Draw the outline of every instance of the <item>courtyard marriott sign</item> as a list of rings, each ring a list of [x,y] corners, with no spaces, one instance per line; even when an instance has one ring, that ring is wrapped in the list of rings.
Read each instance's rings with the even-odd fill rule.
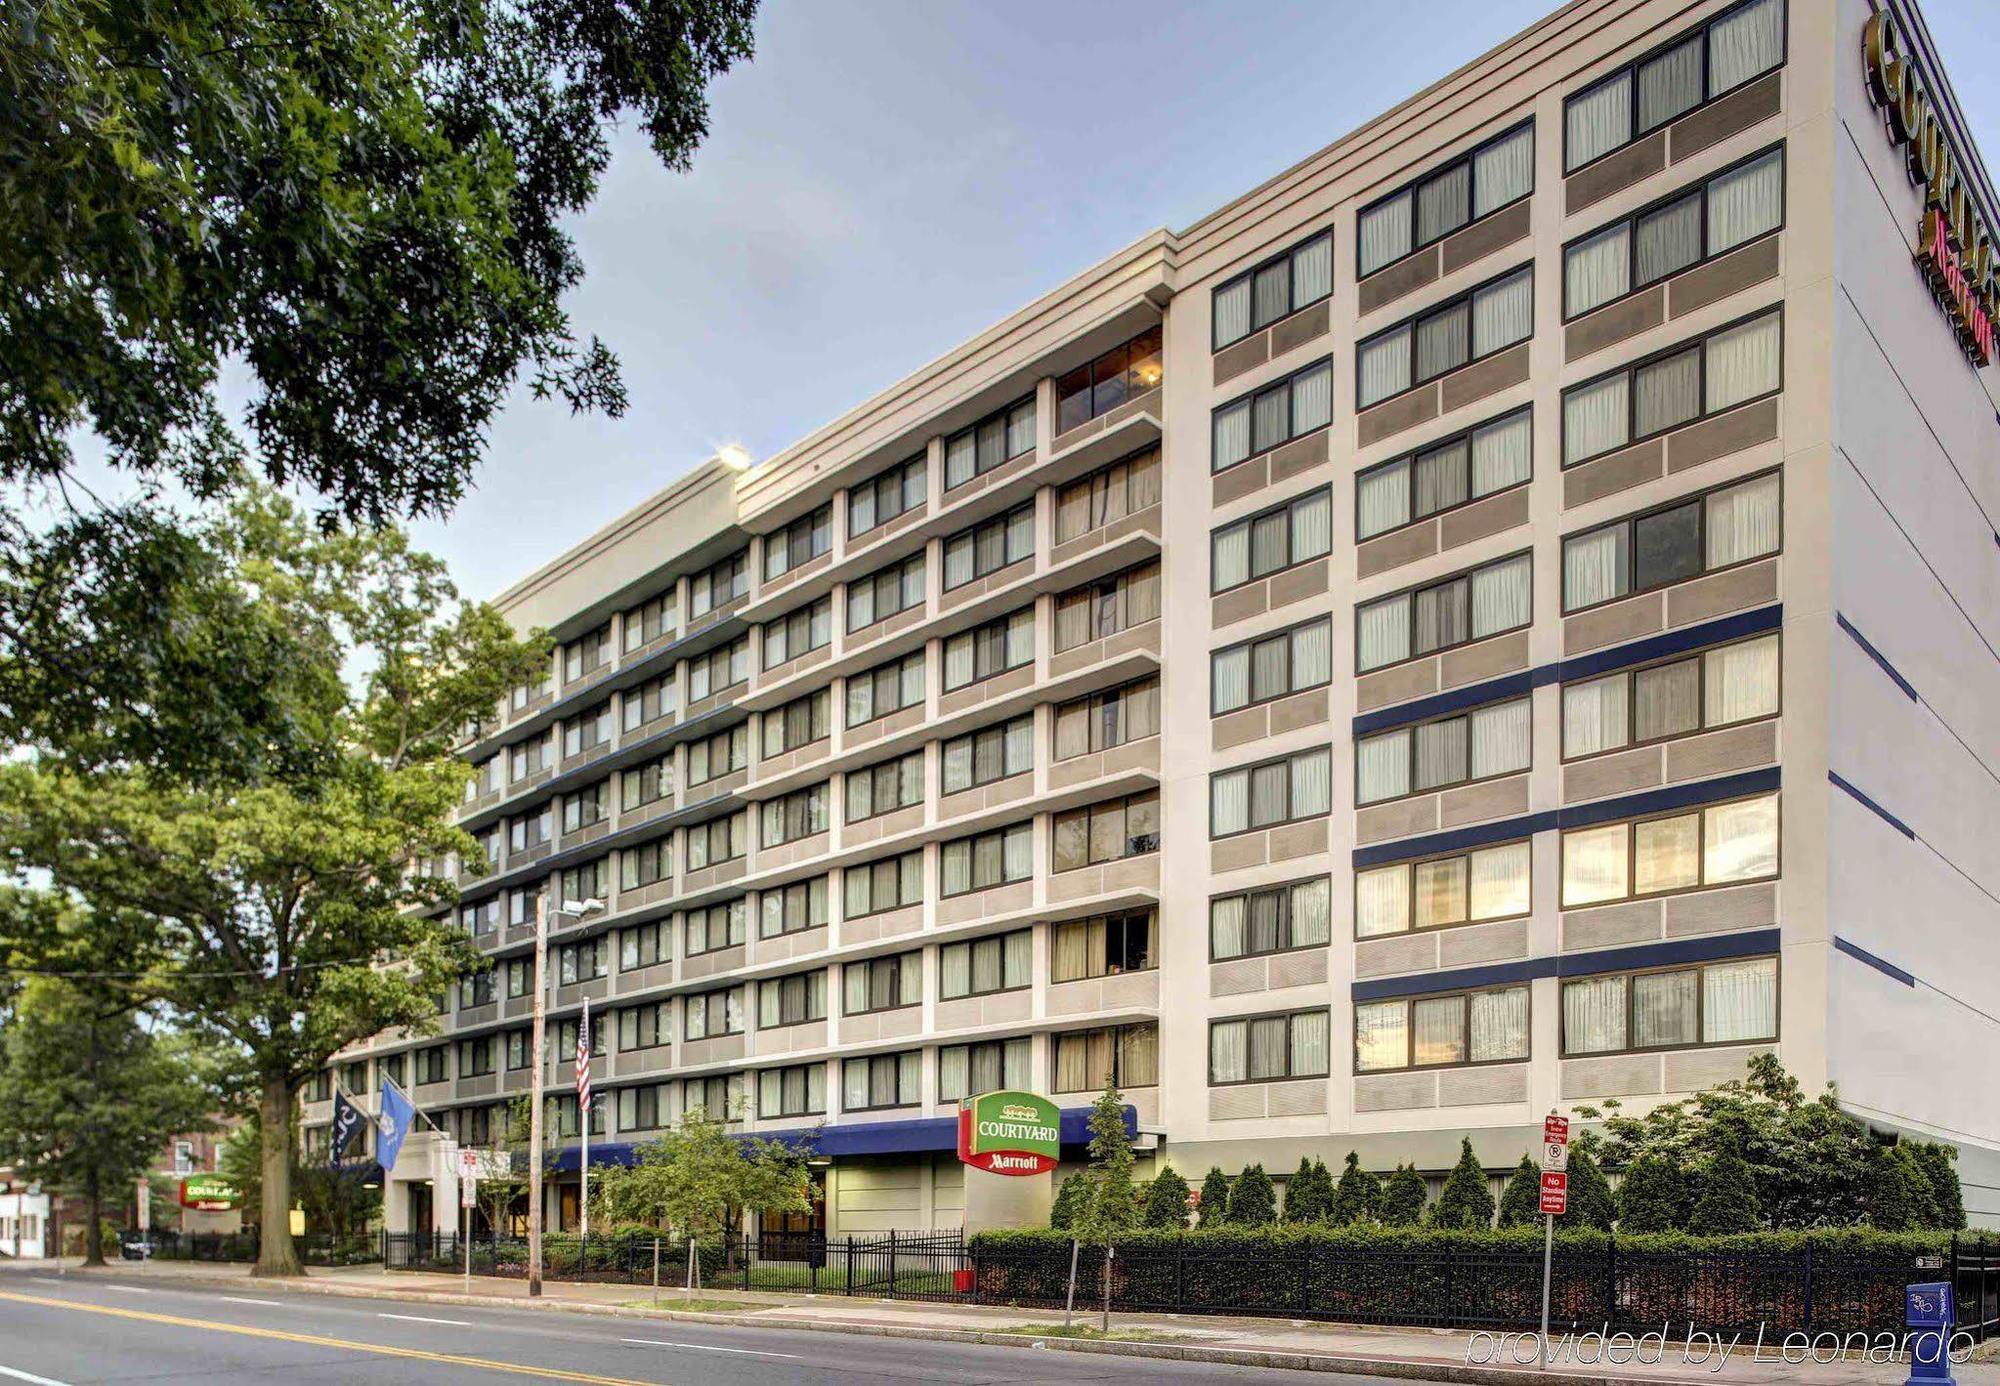
[[[1987,221],[1914,59],[1906,53],[1904,40],[1890,11],[1881,8],[1870,17],[1863,32],[1863,53],[1869,97],[1883,110],[1890,140],[1904,148],[1909,178],[1924,188],[1924,206],[1915,258],[1968,358],[1983,368],[1993,357],[1996,318],[2000,318],[2000,265]]]
[[[179,1202],[183,1208],[195,1211],[225,1211],[236,1207],[240,1201],[239,1191],[231,1181],[219,1174],[190,1174],[180,1181]]]
[[[959,1115],[958,1154],[962,1162],[974,1168],[999,1175],[1024,1176],[1052,1171],[1060,1161],[1060,1111],[1052,1100],[1026,1092],[1001,1090],[964,1099]]]

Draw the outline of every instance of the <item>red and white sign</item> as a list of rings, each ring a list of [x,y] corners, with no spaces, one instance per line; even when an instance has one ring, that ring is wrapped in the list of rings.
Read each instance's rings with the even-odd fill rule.
[[[1568,1173],[1560,1171],[1545,1171],[1541,1174],[1540,1191],[1540,1213],[1560,1216],[1566,1213]]]
[[[1569,1139],[1569,1122],[1566,1117],[1550,1114],[1544,1119],[1544,1144],[1567,1144]]]

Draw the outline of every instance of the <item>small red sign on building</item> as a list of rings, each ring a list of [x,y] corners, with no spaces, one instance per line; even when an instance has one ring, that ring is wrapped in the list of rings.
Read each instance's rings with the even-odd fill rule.
[[[1543,1171],[1540,1177],[1540,1211],[1545,1214],[1562,1215],[1566,1213],[1568,1174],[1561,1171]]]

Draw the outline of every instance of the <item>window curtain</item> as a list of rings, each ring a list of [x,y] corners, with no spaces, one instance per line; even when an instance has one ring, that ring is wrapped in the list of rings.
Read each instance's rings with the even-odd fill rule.
[[[1639,975],[1632,978],[1632,1045],[1639,1048],[1697,1043],[1697,973],[1690,970]]]
[[[1468,582],[1461,577],[1418,592],[1414,595],[1413,618],[1415,652],[1422,654],[1463,643],[1469,635]]]
[[[1471,495],[1477,499],[1528,480],[1531,473],[1532,415],[1527,410],[1475,430],[1471,440]]]
[[[1224,346],[1241,339],[1250,332],[1251,282],[1246,278],[1218,291],[1213,297],[1214,325],[1214,340],[1218,346]]]
[[[1414,787],[1421,792],[1460,782],[1466,778],[1468,721],[1463,717],[1422,724],[1414,729]]]
[[[1262,577],[1287,565],[1288,557],[1289,525],[1284,512],[1259,517],[1250,524],[1250,574],[1255,577]]]
[[[1773,635],[1705,652],[1704,717],[1705,725],[1718,726],[1776,713],[1779,705],[1779,640]]]
[[[1416,190],[1417,242],[1426,245],[1465,224],[1469,216],[1471,185],[1471,164],[1460,164],[1429,180]]]
[[[1255,1018],[1249,1022],[1248,1053],[1248,1072],[1253,1080],[1285,1077],[1289,1058],[1289,1026],[1286,1016]]]
[[[1574,981],[1563,984],[1562,1016],[1566,1055],[1614,1051],[1626,1048],[1626,978],[1619,976]]]
[[[1776,1037],[1777,1006],[1777,960],[1766,958],[1708,966],[1702,974],[1703,1041],[1710,1043],[1739,1042]]]
[[[1290,1075],[1294,1077],[1326,1075],[1329,1070],[1329,1014],[1323,1010],[1296,1014],[1291,1017],[1290,1036]]]
[[[1247,900],[1243,895],[1214,901],[1211,906],[1211,947],[1213,956],[1219,961],[1242,956],[1246,951]]]
[[[1777,874],[1779,838],[1778,800],[1775,795],[1736,803],[1712,806],[1704,811],[1704,882],[1711,884],[1762,879]]]
[[[1703,221],[1701,196],[1697,193],[1643,216],[1638,220],[1634,242],[1635,282],[1640,285],[1650,284],[1695,263],[1702,257]]]
[[[1248,1076],[1247,1061],[1247,1024],[1241,1021],[1211,1023],[1210,1032],[1210,1060],[1211,1082],[1222,1083],[1242,1081]]]
[[[1361,214],[1358,227],[1359,251],[1359,274],[1364,277],[1408,252],[1412,243],[1412,196],[1407,191]]]
[[[1409,733],[1405,729],[1361,740],[1356,746],[1357,802],[1363,804],[1399,797],[1410,791]]]
[[[1450,857],[1416,864],[1414,872],[1414,921],[1417,928],[1435,927],[1465,922],[1467,915],[1467,863],[1464,857]]]
[[[1005,628],[1004,655],[1006,668],[1020,667],[1034,658],[1034,637],[1033,616],[1031,610],[1010,618]]]
[[[1528,624],[1532,617],[1531,594],[1532,564],[1526,555],[1505,562],[1477,570],[1471,576],[1471,636],[1475,639]]]
[[[1533,127],[1529,126],[1479,152],[1473,160],[1474,193],[1473,218],[1479,218],[1529,192],[1533,183]]]
[[[1780,380],[1781,330],[1779,316],[1775,313],[1716,334],[1707,343],[1707,409],[1714,412],[1777,389]]]
[[[1233,526],[1216,534],[1212,548],[1212,590],[1219,591],[1239,585],[1249,580],[1250,531],[1248,526]]]
[[[1411,380],[1411,330],[1406,326],[1363,344],[1360,350],[1360,361],[1357,405],[1364,408],[1407,388]]]
[[[1566,541],[1563,553],[1565,611],[1573,611],[1623,595],[1626,589],[1627,553],[1627,527],[1615,525]]]
[[[1056,930],[1052,963],[1053,977],[1056,981],[1070,981],[1089,976],[1090,930],[1085,926],[1066,925]]]
[[[848,1060],[843,1065],[843,1082],[842,1105],[844,1110],[859,1110],[873,1105],[870,1100],[869,1063],[865,1060]]]
[[[968,1052],[964,1046],[952,1046],[940,1049],[938,1059],[938,1075],[939,1097],[944,1100],[954,1100],[968,1095]]]
[[[1565,171],[1573,170],[1626,143],[1631,138],[1631,76],[1622,72],[1619,76],[1568,102],[1565,109],[1566,154]]]
[[[1623,446],[1629,438],[1628,374],[1621,373],[1567,392],[1563,398],[1564,465],[1568,466]]]
[[[1629,289],[1629,241],[1627,225],[1621,223],[1569,249],[1565,257],[1565,308],[1570,315],[1582,314],[1624,295]]]
[[[1635,740],[1648,741],[1685,733],[1697,729],[1700,721],[1700,671],[1697,661],[1687,660],[1638,671],[1633,677],[1633,736]]]
[[[1327,234],[1295,250],[1291,260],[1291,306],[1295,311],[1299,306],[1311,303],[1330,294],[1332,286],[1333,241]]]
[[[1528,769],[1530,762],[1530,702],[1524,698],[1475,710],[1469,717],[1470,775],[1474,779]]]
[[[1468,444],[1462,440],[1419,455],[1415,464],[1415,513],[1421,516],[1433,514],[1463,503],[1468,497]]]
[[[1712,570],[1779,551],[1781,520],[1781,496],[1779,476],[1775,473],[1711,494],[1707,499],[1707,563]]]
[[[1709,183],[1707,206],[1708,252],[1715,255],[1776,228],[1782,220],[1784,196],[1784,167],[1782,150],[1775,150],[1753,162],[1719,176]]]
[[[1410,655],[1410,598],[1405,594],[1362,607],[1359,616],[1359,669],[1363,672],[1402,660]]]
[[[1246,706],[1250,698],[1250,651],[1245,646],[1219,652],[1212,656],[1212,697],[1215,711],[1219,713],[1234,710]]]
[[[1708,94],[1713,97],[1729,90],[1779,64],[1784,58],[1784,13],[1781,0],[1758,0],[1712,26],[1709,32],[1709,73]]]
[[[1700,103],[1704,95],[1702,85],[1702,38],[1696,36],[1640,66],[1637,71],[1637,99],[1639,128],[1643,131],[1656,128]]]
[[[1528,913],[1530,906],[1530,846],[1524,842],[1477,850],[1470,855],[1469,917],[1474,920],[1501,918]]]
[[[1088,1036],[1081,1034],[1067,1034],[1056,1037],[1055,1090],[1059,1092],[1078,1092],[1092,1086],[1088,1063]]]
[[[1290,894],[1291,931],[1290,946],[1301,947],[1327,944],[1330,940],[1331,881],[1323,878],[1292,887]]]
[[[1254,399],[1251,448],[1252,453],[1263,452],[1284,442],[1290,435],[1290,389],[1285,385],[1260,394]]]
[[[1291,562],[1297,563],[1327,554],[1331,546],[1331,492],[1325,491],[1306,498],[1294,504],[1290,509]]]
[[[1402,461],[1364,474],[1359,480],[1357,498],[1359,536],[1364,539],[1407,523],[1411,516],[1410,479],[1410,462]]]
[[[1250,455],[1250,402],[1244,401],[1216,412],[1213,420],[1212,469],[1218,471],[1242,461]]]
[[[1290,678],[1292,691],[1311,687],[1330,681],[1331,639],[1331,621],[1321,621],[1295,630],[1290,636],[1291,658]]]
[[[1525,988],[1511,988],[1500,991],[1477,993],[1468,998],[1469,1060],[1476,1062],[1527,1058],[1529,1053],[1529,991]]]
[[[1242,831],[1248,827],[1248,773],[1243,770],[1214,775],[1211,781],[1211,818],[1213,835],[1222,835]]]
[[[1005,834],[1001,867],[1003,881],[1015,881],[1025,879],[1032,870],[1032,831],[1025,827],[1008,830]],[[1027,940],[1025,936],[1009,943],[1009,952],[1013,952],[1015,941],[1025,947]]]
[[[1464,1043],[1465,997],[1454,996],[1419,1000],[1412,1004],[1413,1062],[1418,1065],[1432,1065],[1464,1062]]]
[[[1253,326],[1262,327],[1287,315],[1290,309],[1289,291],[1290,279],[1288,267],[1282,263],[1263,267],[1255,273],[1253,280],[1254,307]]]
[[[1568,908],[1623,898],[1627,893],[1628,865],[1628,830],[1624,823],[1566,833],[1562,841],[1562,906]]]
[[[1288,762],[1252,767],[1249,773],[1250,795],[1249,821],[1252,826],[1261,828],[1288,819],[1291,799],[1291,787]]]
[[[1530,268],[1478,292],[1473,299],[1472,355],[1483,355],[1530,337],[1533,331],[1533,274]]]
[[[1358,1071],[1376,1071],[1404,1067],[1408,1061],[1408,1042],[1406,1024],[1406,1003],[1399,1000],[1358,1005],[1355,1009],[1356,1041],[1356,1067]]]
[[[1627,675],[1619,674],[1566,687],[1563,691],[1563,752],[1569,756],[1589,755],[1625,745],[1629,741]]]
[[[1701,415],[1701,360],[1699,351],[1688,351],[1639,368],[1633,375],[1633,422],[1636,435],[1647,436],[1692,420]]]
[[[1117,1032],[1118,1054],[1118,1080],[1123,1088],[1153,1086],[1158,1083],[1158,1030],[1155,1024],[1124,1026]]]
[[[1634,893],[1643,894],[1690,888],[1700,884],[1699,814],[1687,814],[1633,824],[1632,886]]]
[[[1471,313],[1467,305],[1459,304],[1425,319],[1416,324],[1415,361],[1415,380],[1427,380],[1456,368],[1468,359],[1471,341],[1470,328]]]
[[[1355,931],[1357,937],[1371,937],[1405,931],[1409,920],[1409,869],[1400,865],[1356,873],[1356,914]]]
[[[1323,750],[1294,758],[1290,763],[1291,771],[1290,816],[1296,818],[1328,813],[1331,807],[1331,752]]]
[[[1292,388],[1292,418],[1289,436],[1299,436],[1327,425],[1331,418],[1331,391],[1332,373],[1330,365],[1310,369],[1295,379]]]

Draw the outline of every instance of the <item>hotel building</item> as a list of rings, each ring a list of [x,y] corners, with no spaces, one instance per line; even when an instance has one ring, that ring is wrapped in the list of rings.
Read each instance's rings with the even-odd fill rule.
[[[575,1219],[574,1031],[587,996],[596,1029],[592,1160],[618,1160],[697,1104],[761,1133],[819,1127],[828,1233],[954,1226],[963,1214],[952,1118],[963,1095],[1006,1085],[1048,1093],[1074,1115],[1115,1077],[1146,1149],[1192,1178],[1258,1161],[1280,1176],[1306,1154],[1444,1171],[1465,1133],[1495,1170],[1534,1146],[1543,1114],[1616,1098],[1627,1110],[1734,1079],[1762,1051],[1881,1131],[1955,1142],[1974,1220],[2000,1213],[2000,494],[1989,314],[2000,304],[1996,200],[1917,8],[1907,0],[1579,0],[1185,230],[1152,232],[806,438],[744,469],[711,459],[499,597],[510,618],[558,639],[545,679],[514,694],[463,748],[477,773],[462,814],[493,868],[464,878],[460,919],[494,964],[452,995],[440,1038],[382,1040],[343,1057],[341,1081],[363,1093],[391,1073],[458,1143],[490,1144],[501,1105],[529,1086],[533,919],[540,899],[607,906],[552,922],[549,1093],[563,1163],[548,1192],[552,1219]],[[419,1137],[392,1178],[390,1226],[429,1225],[427,1148]],[[306,1095],[308,1127],[329,1116],[324,1085]]]

